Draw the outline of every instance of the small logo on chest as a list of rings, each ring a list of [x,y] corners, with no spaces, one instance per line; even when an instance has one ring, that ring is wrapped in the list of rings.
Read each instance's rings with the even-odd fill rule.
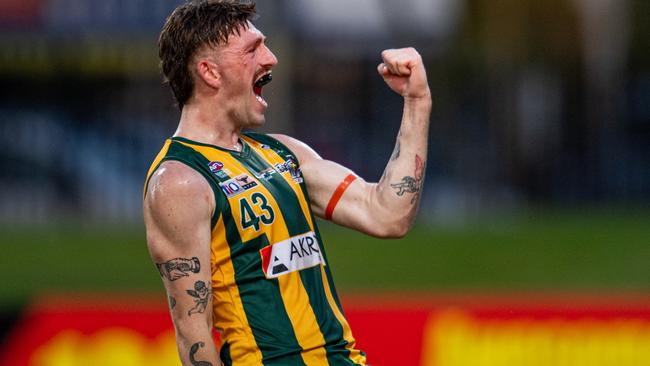
[[[213,161],[208,164],[209,169],[213,172],[219,171],[219,170],[223,169],[224,165],[222,162],[217,161]]]
[[[227,169],[224,169],[224,165],[222,162],[218,161],[213,161],[208,164],[208,169],[218,177],[222,179],[224,179],[228,178],[228,173]]]
[[[259,172],[259,174],[255,174],[255,176],[259,179],[263,179],[267,181],[271,180],[274,175],[275,175],[276,171],[272,168],[269,168]]]
[[[289,172],[292,178],[295,182],[299,184],[303,182],[302,174],[298,166],[292,157],[288,156],[286,161],[280,164],[275,164],[274,169],[280,173]]]
[[[221,189],[228,198],[235,196],[257,186],[257,182],[255,181],[246,174],[242,174],[234,178],[228,180],[220,184]]]

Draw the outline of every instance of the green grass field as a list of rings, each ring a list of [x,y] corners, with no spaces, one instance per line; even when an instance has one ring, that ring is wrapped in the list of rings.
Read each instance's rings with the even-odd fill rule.
[[[522,217],[501,222],[494,220],[454,227],[430,227],[420,224],[405,238],[400,240],[378,240],[322,222],[321,227],[330,262],[339,291],[424,290],[437,291],[474,290],[623,290],[650,291],[650,212],[641,214],[546,214]],[[81,291],[162,292],[162,285],[146,251],[143,229],[115,227],[102,229],[94,228],[79,229],[69,225],[53,228],[27,229],[3,228],[0,233],[2,284],[0,288],[0,305],[16,305],[43,291]]]

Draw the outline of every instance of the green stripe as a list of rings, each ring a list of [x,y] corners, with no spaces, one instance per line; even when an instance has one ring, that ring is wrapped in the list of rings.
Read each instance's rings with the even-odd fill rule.
[[[231,345],[226,342],[224,342],[221,347],[219,354],[220,358],[224,366],[232,366],[232,360],[230,352],[230,346]]]
[[[320,329],[325,341],[325,346],[328,362],[333,365],[354,364],[349,358],[349,351],[345,348],[347,344],[343,335],[343,329],[327,300],[320,267],[315,267],[300,271],[301,280],[306,291]],[[275,184],[271,185],[263,179],[259,180],[270,191],[277,200],[288,227],[295,227],[294,231],[289,230],[291,236],[298,235],[310,230],[307,222],[295,192],[279,174],[275,174],[271,180]],[[287,155],[291,155],[296,162],[295,155],[283,145],[267,136],[249,134],[249,137],[278,148]],[[253,151],[250,156],[253,163],[249,164],[248,168],[258,172],[268,168],[269,164]],[[326,262],[323,242],[318,231],[313,213],[309,210],[322,253]],[[310,206],[304,182],[301,186],[304,198]],[[335,299],[340,308],[337,297],[330,278],[328,278]],[[325,271],[329,274],[329,266],[325,266]]]
[[[336,355],[342,353],[349,354],[345,347],[348,343],[344,340],[342,327],[328,303],[324,288],[320,266],[300,271],[300,277],[308,295],[311,306],[314,311],[321,332],[325,341],[325,349],[329,363],[333,365],[340,365],[337,361]]]

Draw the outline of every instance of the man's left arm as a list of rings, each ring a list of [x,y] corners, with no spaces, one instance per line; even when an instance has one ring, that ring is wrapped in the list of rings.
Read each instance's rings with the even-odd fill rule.
[[[393,153],[388,162],[383,175],[378,183],[370,183],[357,176],[350,170],[334,162],[323,159],[307,145],[295,139],[282,135],[273,135],[289,147],[298,157],[308,190],[314,213],[320,217],[327,218],[338,224],[378,237],[402,237],[407,233],[415,218],[425,177],[431,96],[422,59],[414,48],[388,50],[382,52],[382,62],[378,67],[378,71],[388,86],[404,98],[404,109],[400,128]]]

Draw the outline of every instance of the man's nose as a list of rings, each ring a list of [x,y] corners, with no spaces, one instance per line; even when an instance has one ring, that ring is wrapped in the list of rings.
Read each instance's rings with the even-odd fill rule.
[[[278,62],[277,58],[271,50],[265,45],[263,47],[263,56],[261,60],[262,65],[265,67],[271,68],[271,67],[275,66]]]

